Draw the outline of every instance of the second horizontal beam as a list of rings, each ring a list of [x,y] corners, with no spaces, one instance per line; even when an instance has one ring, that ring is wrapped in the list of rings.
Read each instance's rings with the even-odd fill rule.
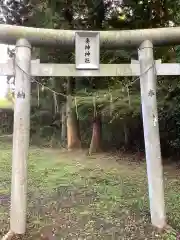
[[[37,76],[52,77],[52,76],[57,77],[90,77],[123,76],[139,76],[140,74],[140,67],[138,61],[137,63],[125,64],[100,64],[100,69],[98,70],[78,70],[75,68],[75,64],[41,64],[35,61],[31,61],[31,76],[33,77]],[[157,75],[172,76],[176,75],[180,75],[180,64],[176,63],[164,63],[162,64],[157,60],[155,65]],[[8,63],[0,63],[0,76],[14,76],[15,74],[13,61],[9,61]],[[149,66],[149,68],[154,67],[154,66]]]

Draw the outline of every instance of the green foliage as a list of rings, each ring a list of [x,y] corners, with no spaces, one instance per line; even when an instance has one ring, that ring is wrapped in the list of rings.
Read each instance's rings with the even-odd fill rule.
[[[179,45],[175,47],[176,59],[176,60],[179,64],[180,60],[180,46]]]
[[[25,0],[0,0],[0,13],[1,13],[0,17],[0,21],[5,23],[10,24],[24,25],[28,19],[30,14],[30,12],[32,9],[30,4],[28,0],[24,1]]]

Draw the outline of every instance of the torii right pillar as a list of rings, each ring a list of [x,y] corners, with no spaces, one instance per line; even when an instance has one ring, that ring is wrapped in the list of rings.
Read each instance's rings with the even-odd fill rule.
[[[141,96],[141,100],[143,120],[144,136],[146,157],[148,182],[149,198],[151,215],[151,219],[152,225],[156,227],[161,229],[166,226],[166,219],[164,197],[163,170],[161,156],[160,140],[159,133],[158,114],[157,110],[156,87],[156,82],[157,80],[155,63],[153,55],[153,44],[149,40],[145,40],[140,46],[138,50],[139,61],[140,65],[140,80]]]

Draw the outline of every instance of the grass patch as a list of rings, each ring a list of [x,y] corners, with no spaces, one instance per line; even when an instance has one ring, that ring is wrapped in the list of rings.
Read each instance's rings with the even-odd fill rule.
[[[39,239],[39,229],[43,226],[48,226],[55,225],[57,230],[58,239],[152,239],[174,239],[174,233],[170,232],[163,236],[156,232],[151,225],[149,212],[147,186],[145,163],[138,166],[133,163],[129,164],[123,160],[118,163],[107,156],[100,155],[93,158],[89,158],[82,153],[69,153],[44,149],[31,148],[28,163],[28,203],[27,226],[27,234],[24,239],[33,240]],[[0,222],[1,230],[0,235],[2,235],[8,230],[9,220],[9,202],[10,190],[11,168],[11,149],[10,145],[1,143],[0,160]],[[180,218],[179,209],[180,200],[177,188],[177,175],[175,178],[167,171],[165,175],[167,208],[167,213],[170,224],[176,229],[180,229],[179,223]]]
[[[0,108],[3,109],[3,108],[8,109],[9,107],[9,109],[13,108],[13,104],[7,99],[5,98],[1,98],[0,101]]]

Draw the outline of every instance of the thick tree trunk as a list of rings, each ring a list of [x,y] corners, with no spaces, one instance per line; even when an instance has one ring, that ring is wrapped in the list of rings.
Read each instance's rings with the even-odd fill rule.
[[[92,132],[92,136],[90,145],[89,150],[89,155],[93,154],[91,153],[96,153],[101,151],[101,119],[100,115],[99,115],[95,117],[93,123]]]
[[[79,125],[77,119],[76,113],[73,107],[72,90],[72,84],[74,84],[70,81],[73,79],[68,79],[67,90],[67,147],[69,150],[73,149],[77,149],[81,147],[81,144],[79,130]]]
[[[66,129],[67,131],[66,126],[66,103],[64,103],[63,105],[62,103],[61,112],[61,140],[62,146],[65,146],[66,138]]]

